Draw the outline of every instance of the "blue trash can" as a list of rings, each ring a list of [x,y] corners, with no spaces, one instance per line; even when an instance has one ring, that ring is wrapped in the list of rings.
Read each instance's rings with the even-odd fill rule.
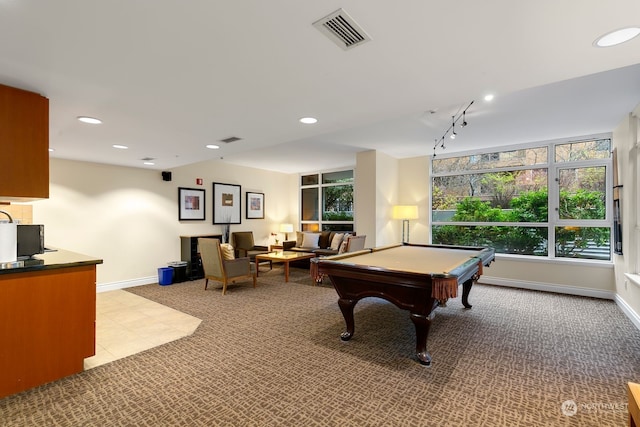
[[[158,281],[159,285],[172,285],[173,269],[169,267],[160,267],[162,268],[158,268]]]

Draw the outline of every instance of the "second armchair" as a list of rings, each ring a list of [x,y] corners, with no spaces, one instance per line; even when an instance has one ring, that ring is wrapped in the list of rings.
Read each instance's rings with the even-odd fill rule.
[[[249,257],[251,261],[255,261],[255,256],[268,253],[268,247],[266,246],[255,245],[252,231],[245,231],[241,232],[232,232],[232,244],[234,248],[236,257]]]

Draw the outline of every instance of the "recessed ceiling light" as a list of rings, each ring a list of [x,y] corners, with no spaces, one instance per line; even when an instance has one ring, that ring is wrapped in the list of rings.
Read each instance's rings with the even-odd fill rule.
[[[306,117],[299,119],[299,121],[304,124],[313,124],[317,123],[318,120],[316,118],[310,117]]]
[[[599,47],[608,47],[617,45],[628,41],[632,39],[640,34],[640,27],[628,27],[624,28],[610,32],[596,39],[593,43],[594,46]]]
[[[153,162],[147,162],[149,161],[142,163],[145,165],[155,165],[155,163]]]
[[[84,116],[81,116],[77,117],[77,119],[82,122],[92,124],[101,124],[102,122],[102,121],[96,118]]]
[[[484,100],[488,102],[492,101],[494,99],[494,95],[492,94],[488,94],[484,96]]]
[[[127,149],[130,147],[122,145],[115,144],[111,146],[114,148],[119,149]]]
[[[206,145],[206,148],[211,149],[217,149],[221,148],[217,145],[213,144],[210,144]]]

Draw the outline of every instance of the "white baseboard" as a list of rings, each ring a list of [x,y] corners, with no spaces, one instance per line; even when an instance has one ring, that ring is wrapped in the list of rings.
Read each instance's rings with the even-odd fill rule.
[[[575,287],[574,286],[550,284],[539,282],[534,282],[501,278],[482,275],[480,281],[480,283],[509,287],[558,293],[582,296],[606,299],[615,300],[616,293],[612,291],[599,290],[595,289]]]
[[[97,293],[109,291],[150,284],[157,283],[159,278],[156,275],[147,277],[116,282],[98,284],[96,290]]]
[[[482,275],[479,283],[501,286],[518,288],[574,295],[614,300],[623,312],[632,322],[640,330],[640,315],[633,310],[618,294],[612,291],[608,291],[553,284],[506,279]]]
[[[640,329],[640,315],[633,310],[618,293],[615,298],[616,303],[638,329]]]

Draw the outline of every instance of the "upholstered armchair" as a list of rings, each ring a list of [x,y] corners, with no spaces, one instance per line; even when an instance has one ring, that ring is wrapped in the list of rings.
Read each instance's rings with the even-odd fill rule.
[[[364,249],[365,243],[366,235],[352,235],[347,238],[346,245],[344,252],[353,252],[358,251]]]
[[[205,289],[206,291],[210,279],[215,281],[222,282],[222,295],[226,294],[227,285],[243,279],[252,279],[254,289],[256,286],[256,273],[255,264],[250,262],[248,257],[235,258],[232,253],[226,255],[226,259],[218,239],[206,238],[198,238],[198,244],[205,277]]]
[[[249,257],[251,261],[255,261],[255,255],[265,254],[269,252],[267,246],[255,246],[253,234],[251,231],[244,231],[242,232],[232,232],[232,244],[234,248],[236,257]]]

